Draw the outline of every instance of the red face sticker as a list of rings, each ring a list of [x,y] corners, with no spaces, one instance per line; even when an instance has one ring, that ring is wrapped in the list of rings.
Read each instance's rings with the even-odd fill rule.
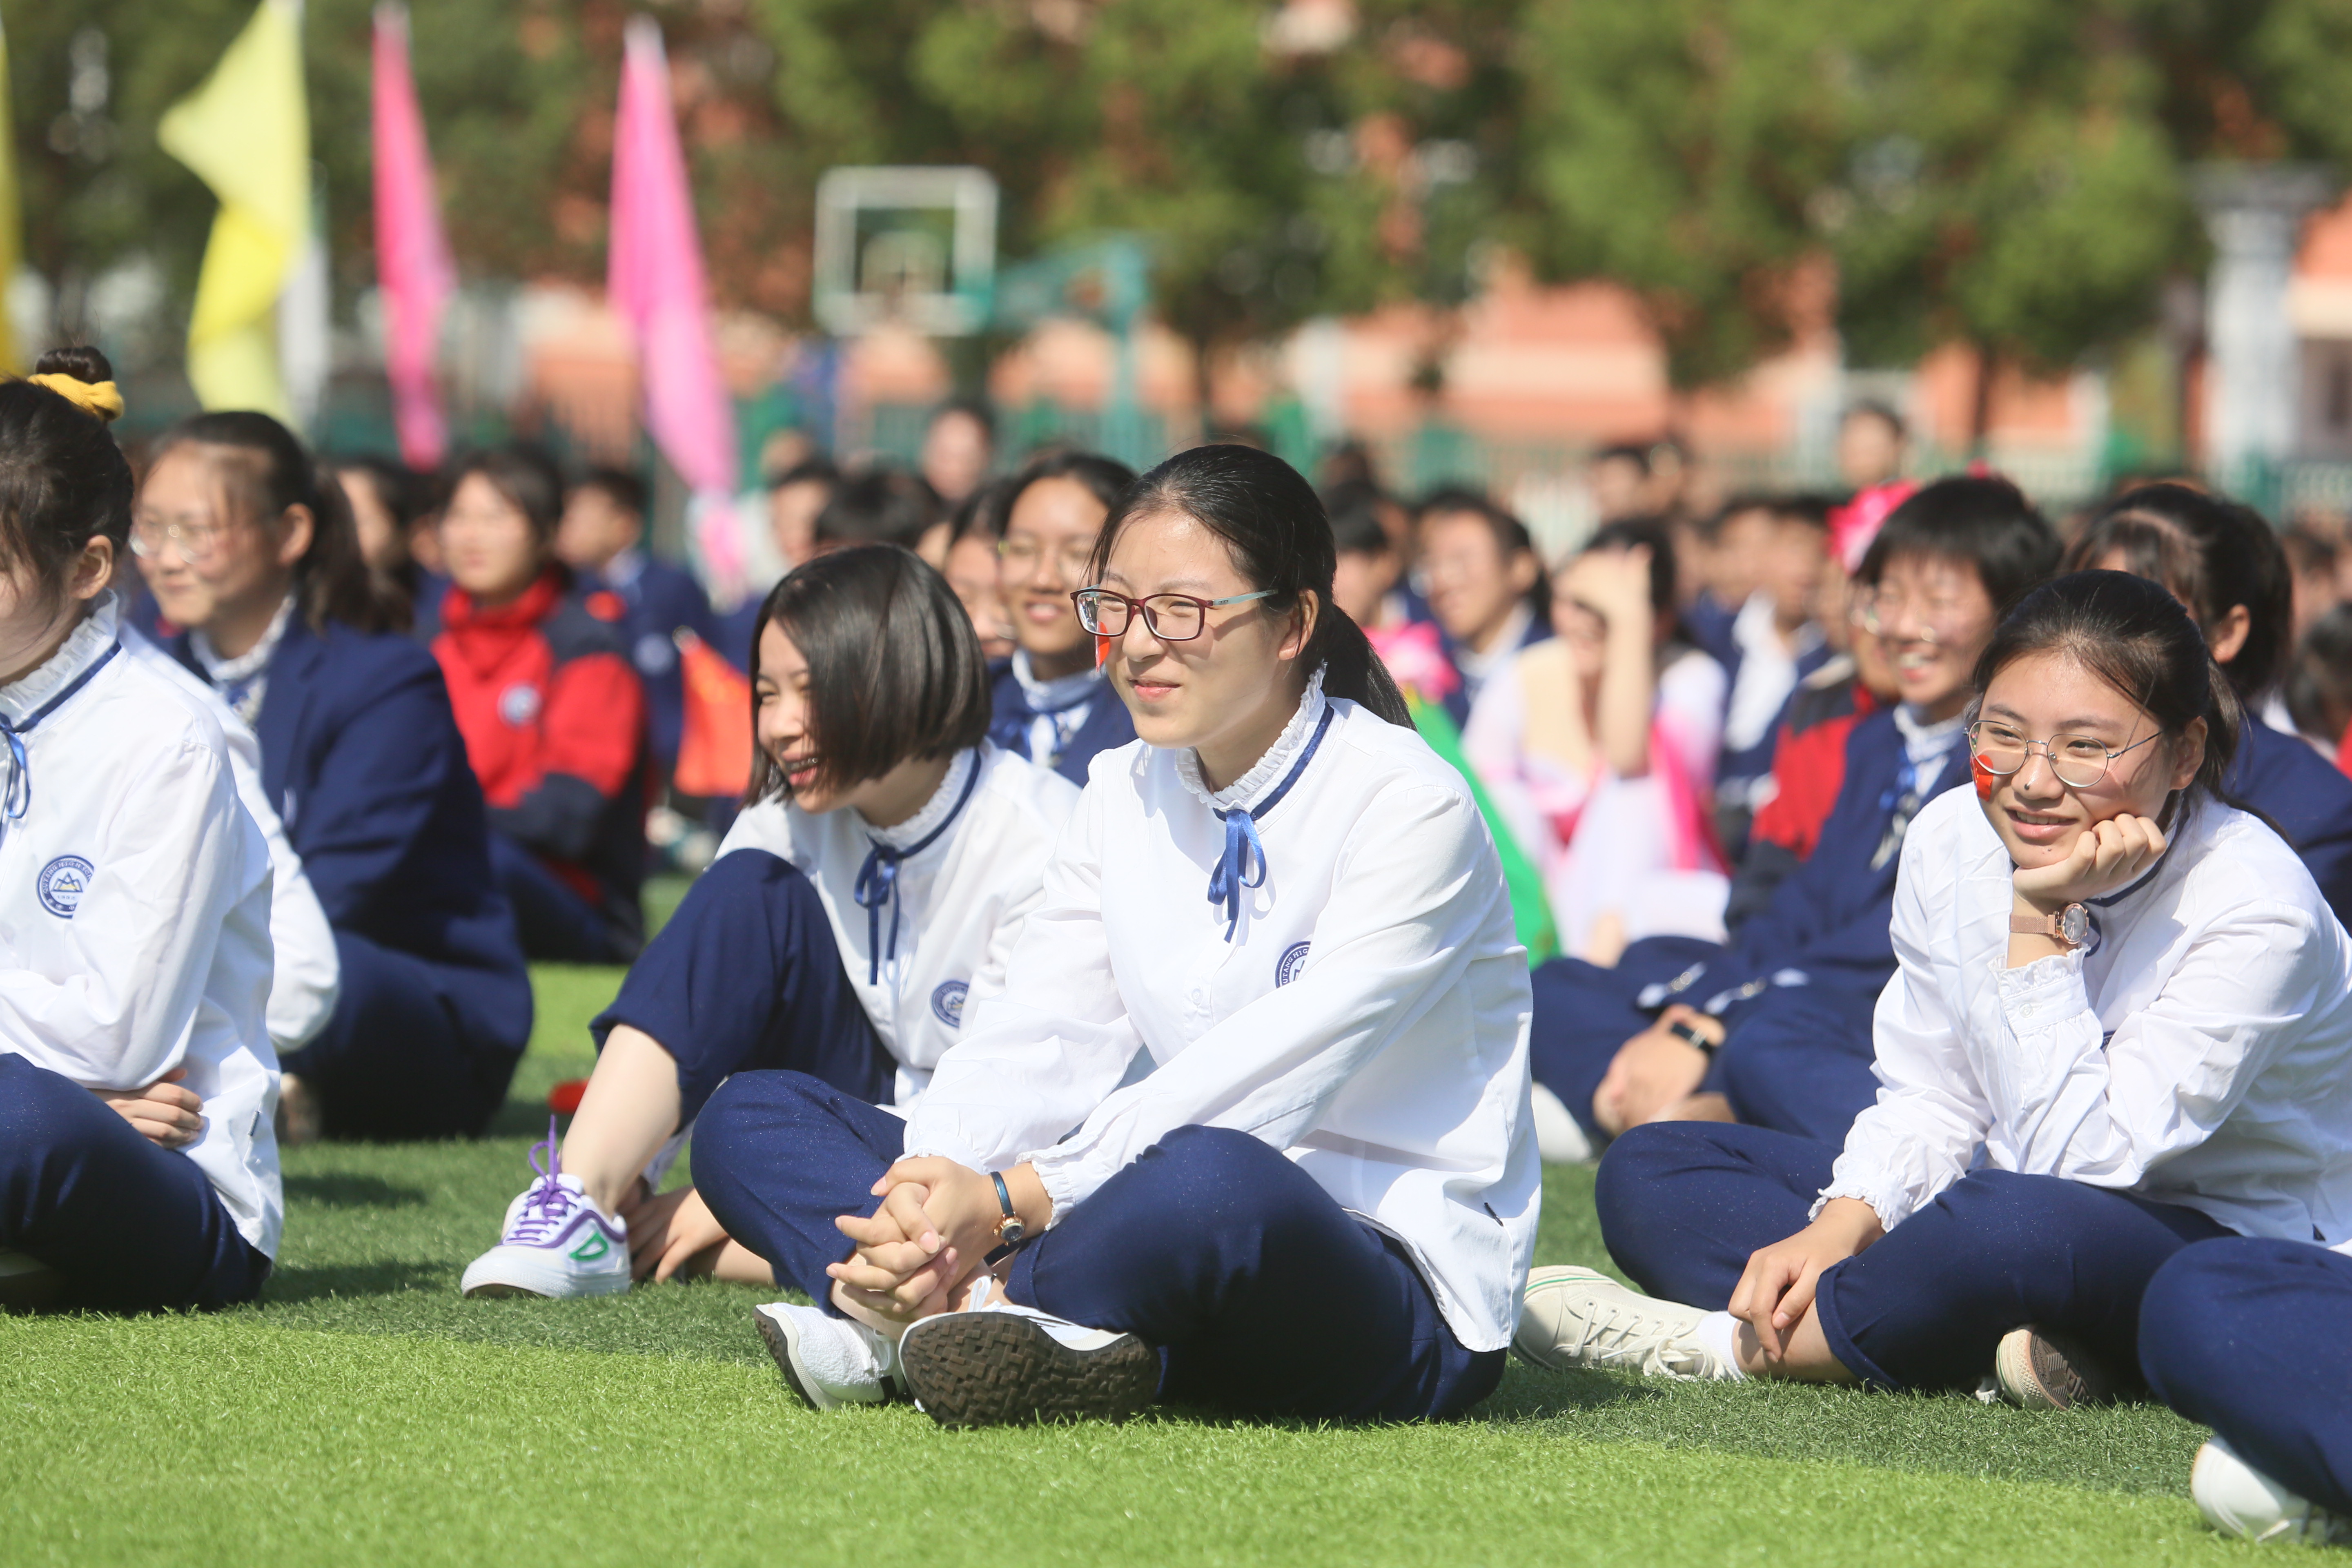
[[[1096,648],[1096,665],[1098,669],[1107,664],[1110,657],[1114,640],[1111,637],[1102,634],[1096,634],[1094,638]]]
[[[1979,758],[1971,752],[1969,761],[1976,794],[1980,802],[1989,802],[2000,777],[1986,768]]]

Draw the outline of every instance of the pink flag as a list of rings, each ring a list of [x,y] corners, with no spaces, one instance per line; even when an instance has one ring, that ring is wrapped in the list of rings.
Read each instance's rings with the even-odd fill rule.
[[[432,469],[446,455],[447,436],[434,374],[443,310],[456,286],[455,270],[440,226],[432,170],[409,65],[407,13],[404,5],[390,0],[375,7],[373,58],[373,130],[375,237],[379,280],[384,305],[386,367],[402,458],[413,468]]]
[[[713,596],[725,599],[740,595],[746,562],[731,503],[738,473],[732,404],[719,374],[709,329],[703,269],[685,162],[671,106],[665,49],[657,25],[640,16],[628,23],[615,135],[608,280],[609,299],[636,336],[648,427],[656,445],[692,490],[696,536]]]

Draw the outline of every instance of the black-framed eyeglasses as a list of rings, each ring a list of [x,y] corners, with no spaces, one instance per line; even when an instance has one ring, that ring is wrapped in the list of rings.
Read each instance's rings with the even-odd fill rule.
[[[1161,594],[1137,600],[1099,586],[1080,589],[1070,595],[1083,629],[1090,635],[1118,637],[1127,632],[1136,614],[1140,613],[1150,635],[1167,642],[1192,640],[1202,635],[1208,609],[1273,597],[1273,589],[1210,600],[1179,594]]]
[[[1972,757],[1986,772],[2004,777],[2021,770],[2030,755],[2038,751],[2047,758],[2053,775],[2063,785],[2080,790],[2093,787],[2104,779],[2115,760],[2162,737],[2160,731],[2121,748],[2110,748],[2099,738],[2084,735],[2054,735],[2046,742],[2032,742],[2009,725],[1980,719],[1966,731]]]

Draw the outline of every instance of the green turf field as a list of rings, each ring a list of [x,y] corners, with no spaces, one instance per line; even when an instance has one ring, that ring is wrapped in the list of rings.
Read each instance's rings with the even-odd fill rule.
[[[596,1302],[461,1301],[456,1281],[523,1181],[547,1087],[589,1066],[583,1023],[614,990],[617,971],[541,970],[540,1028],[495,1135],[478,1144],[299,1149],[287,1160],[288,1239],[265,1307],[202,1320],[0,1320],[0,1563],[2127,1563],[2243,1560],[2201,1527],[2184,1490],[2199,1432],[2158,1407],[2036,1416],[1962,1398],[1919,1399],[1764,1385],[1673,1385],[1612,1374],[1549,1374],[1517,1364],[1474,1419],[1444,1426],[1347,1429],[1240,1426],[1163,1415],[1128,1425],[948,1434],[908,1407],[814,1415],[785,1393],[748,1321],[756,1291],[720,1285],[664,1286]],[[1605,1263],[1591,1217],[1589,1173],[1552,1171],[1538,1260]]]

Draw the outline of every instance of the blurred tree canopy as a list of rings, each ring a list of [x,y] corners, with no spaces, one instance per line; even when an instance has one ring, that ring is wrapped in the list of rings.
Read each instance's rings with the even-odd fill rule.
[[[2185,193],[2185,165],[2210,158],[2352,157],[2352,0],[1353,0],[1352,5],[1207,0],[411,0],[415,64],[455,252],[468,277],[602,277],[614,85],[624,21],[636,8],[662,21],[719,300],[805,320],[814,182],[836,163],[974,163],[992,171],[1005,193],[1001,244],[1009,260],[1106,228],[1138,232],[1152,244],[1160,313],[1203,351],[1277,334],[1308,314],[1412,300],[1451,308],[1472,293],[1492,247],[1509,247],[1550,279],[1613,278],[1640,294],[1685,386],[1731,375],[1788,341],[1800,268],[1833,261],[1849,359],[1903,363],[1940,342],[1968,342],[1992,362],[2064,366],[2146,327],[2166,277],[2194,268],[2202,242]],[[209,69],[254,0],[5,0],[32,265],[69,285],[131,255],[152,256],[184,301],[213,208],[205,189],[154,145],[155,119]],[[369,283],[368,0],[307,0],[314,142],[343,298]]]

